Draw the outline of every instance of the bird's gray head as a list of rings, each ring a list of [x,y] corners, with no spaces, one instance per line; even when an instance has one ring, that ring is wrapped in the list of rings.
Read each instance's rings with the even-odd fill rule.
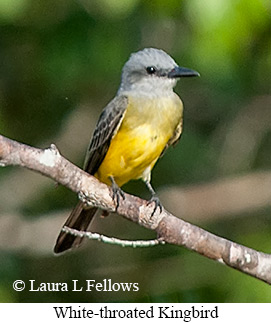
[[[179,67],[176,63],[167,53],[162,50],[153,48],[146,48],[138,52],[133,53],[125,64],[122,71],[122,77],[119,92],[128,92],[132,91],[140,95],[144,94],[149,95],[162,95],[168,92],[172,92],[173,88],[176,84],[179,77],[190,76],[198,76],[198,73],[190,69]]]

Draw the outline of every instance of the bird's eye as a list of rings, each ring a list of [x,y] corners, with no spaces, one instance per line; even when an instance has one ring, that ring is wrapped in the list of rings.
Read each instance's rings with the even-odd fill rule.
[[[155,74],[156,72],[156,68],[154,66],[150,66],[146,68],[147,73],[151,75],[151,74]]]

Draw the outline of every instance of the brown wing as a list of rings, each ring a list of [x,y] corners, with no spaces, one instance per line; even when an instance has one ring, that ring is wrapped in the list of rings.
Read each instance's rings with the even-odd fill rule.
[[[113,137],[117,131],[121,123],[128,104],[128,98],[125,96],[117,96],[106,106],[101,114],[95,129],[89,146],[87,151],[85,160],[84,165],[84,170],[92,175],[95,174],[103,160],[108,150],[111,141]]]
[[[162,152],[160,156],[160,159],[164,154],[166,150],[167,150],[169,146],[177,144],[177,143],[180,139],[182,133],[183,125],[183,119],[182,117],[179,123],[176,127],[174,132],[172,136],[169,140]]]

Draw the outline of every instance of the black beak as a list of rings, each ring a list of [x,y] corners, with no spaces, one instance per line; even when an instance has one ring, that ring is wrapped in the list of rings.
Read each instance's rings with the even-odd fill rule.
[[[183,67],[176,66],[168,73],[168,77],[171,78],[188,77],[200,76],[201,75],[197,72],[193,70]]]

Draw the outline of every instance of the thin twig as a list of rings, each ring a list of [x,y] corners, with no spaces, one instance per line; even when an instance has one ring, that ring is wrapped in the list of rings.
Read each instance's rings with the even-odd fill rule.
[[[62,228],[62,232],[63,231],[82,238],[85,237],[91,240],[96,240],[105,243],[113,245],[117,245],[123,247],[131,247],[135,248],[150,247],[155,246],[161,244],[165,244],[165,241],[161,238],[154,239],[150,240],[127,240],[119,239],[114,237],[110,237],[97,233],[95,233],[87,231],[79,231],[75,229],[65,226]]]

